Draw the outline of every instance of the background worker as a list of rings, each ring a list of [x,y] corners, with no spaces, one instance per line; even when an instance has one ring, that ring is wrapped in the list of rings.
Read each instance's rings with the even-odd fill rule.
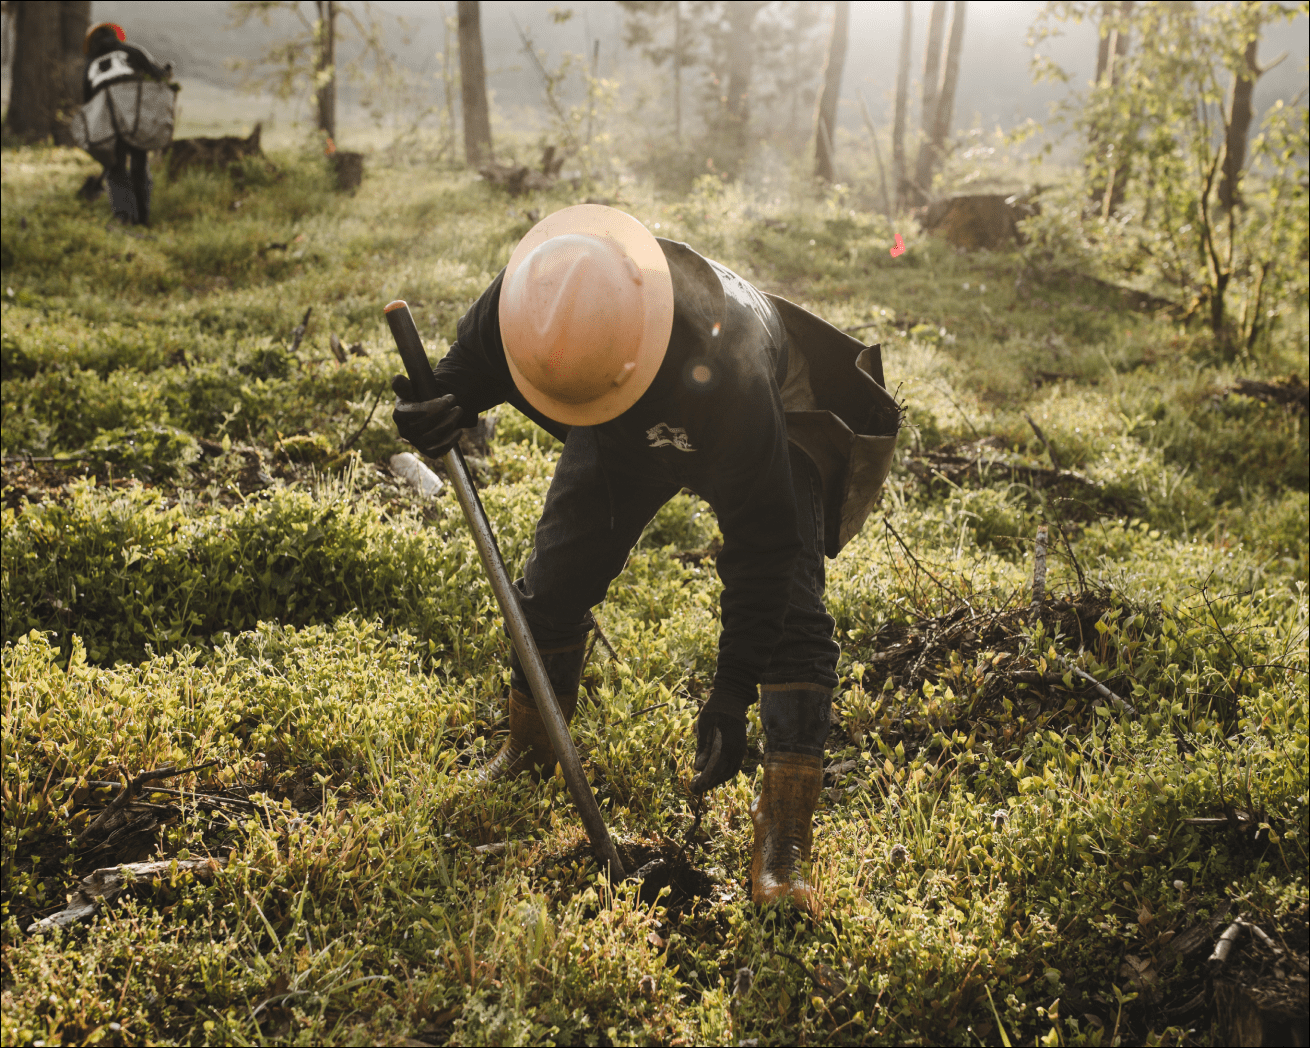
[[[145,78],[167,82],[172,73],[171,63],[162,66],[143,48],[126,42],[124,30],[116,24],[105,22],[92,27],[84,39],[83,49],[88,58],[83,83],[83,104],[90,102],[95,95],[111,85],[127,80]],[[115,142],[112,162],[106,163],[104,177],[108,185],[112,215],[128,224],[149,225],[152,182],[147,151],[130,145],[120,138]]]
[[[518,593],[565,718],[575,711],[591,616],[656,510],[686,486],[707,501],[717,515],[724,541],[716,566],[724,584],[718,659],[710,697],[698,715],[694,791],[701,793],[736,776],[745,754],[747,710],[759,698],[766,743],[762,787],[754,803],[753,896],[761,904],[788,897],[809,909],[812,894],[801,867],[810,857],[812,815],[818,799],[839,651],[823,601],[825,562],[860,527],[888,471],[900,417],[870,350],[797,306],[763,294],[731,271],[679,243],[657,239],[632,217],[608,207],[581,204],[546,217],[519,243],[508,265],[458,323],[457,341],[434,370],[442,396],[416,404],[408,378],[397,375],[394,418],[402,436],[431,458],[445,453],[483,410],[507,401],[564,442]],[[516,653],[512,660],[508,741],[481,774],[491,780],[556,761]]]

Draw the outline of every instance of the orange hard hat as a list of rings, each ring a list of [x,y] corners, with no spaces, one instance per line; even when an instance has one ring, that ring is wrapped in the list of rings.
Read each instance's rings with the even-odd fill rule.
[[[633,405],[649,387],[665,356],[672,327],[674,302],[669,266],[655,237],[636,218],[614,208],[585,203],[564,209],[541,220],[518,244],[505,271],[499,303],[501,333],[511,377],[527,401],[548,418],[570,426],[596,425],[613,419]]]
[[[120,43],[125,41],[125,33],[121,26],[115,23],[109,22],[103,22],[89,28],[84,38],[83,49],[84,54],[89,54],[90,44],[93,37],[99,32],[103,30],[112,30],[117,39]]]

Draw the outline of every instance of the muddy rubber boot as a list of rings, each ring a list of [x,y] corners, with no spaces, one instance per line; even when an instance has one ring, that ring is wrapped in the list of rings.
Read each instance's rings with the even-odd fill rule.
[[[810,862],[812,847],[812,820],[823,782],[823,751],[829,727],[831,688],[808,684],[765,685],[761,689],[761,718],[767,735],[761,790],[750,807],[754,830],[754,842],[751,872],[753,901],[758,905],[771,905],[789,897],[801,910],[814,915],[813,890],[804,868]]]
[[[478,774],[479,781],[489,782],[516,775],[540,766],[547,775],[552,774],[557,757],[516,652],[511,657],[512,672],[509,705],[510,735],[498,753]],[[586,638],[565,648],[540,649],[547,673],[566,723],[570,722],[576,709],[581,675],[586,652]]]

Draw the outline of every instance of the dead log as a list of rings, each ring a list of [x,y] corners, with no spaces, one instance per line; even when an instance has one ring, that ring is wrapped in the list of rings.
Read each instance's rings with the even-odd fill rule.
[[[84,877],[76,889],[68,895],[68,904],[65,909],[31,924],[26,931],[32,933],[56,927],[62,928],[94,915],[103,904],[133,885],[150,883],[154,878],[190,873],[196,880],[208,883],[226,864],[227,859],[199,859],[148,861],[98,869]]]
[[[1269,403],[1279,404],[1290,407],[1304,415],[1310,412],[1310,388],[1296,374],[1269,382],[1248,379],[1240,379],[1226,392],[1238,394]]]
[[[257,122],[251,135],[243,139],[236,136],[210,137],[198,137],[174,140],[167,150],[168,161],[167,168],[170,181],[192,166],[227,169],[249,156],[263,157],[261,142],[262,125]]]

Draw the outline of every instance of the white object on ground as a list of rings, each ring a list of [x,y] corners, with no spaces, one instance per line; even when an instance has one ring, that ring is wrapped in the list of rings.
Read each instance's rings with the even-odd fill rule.
[[[406,452],[393,455],[389,463],[392,471],[416,488],[419,494],[425,497],[435,496],[442,489],[443,483],[439,476],[433,471],[413,453]]]

